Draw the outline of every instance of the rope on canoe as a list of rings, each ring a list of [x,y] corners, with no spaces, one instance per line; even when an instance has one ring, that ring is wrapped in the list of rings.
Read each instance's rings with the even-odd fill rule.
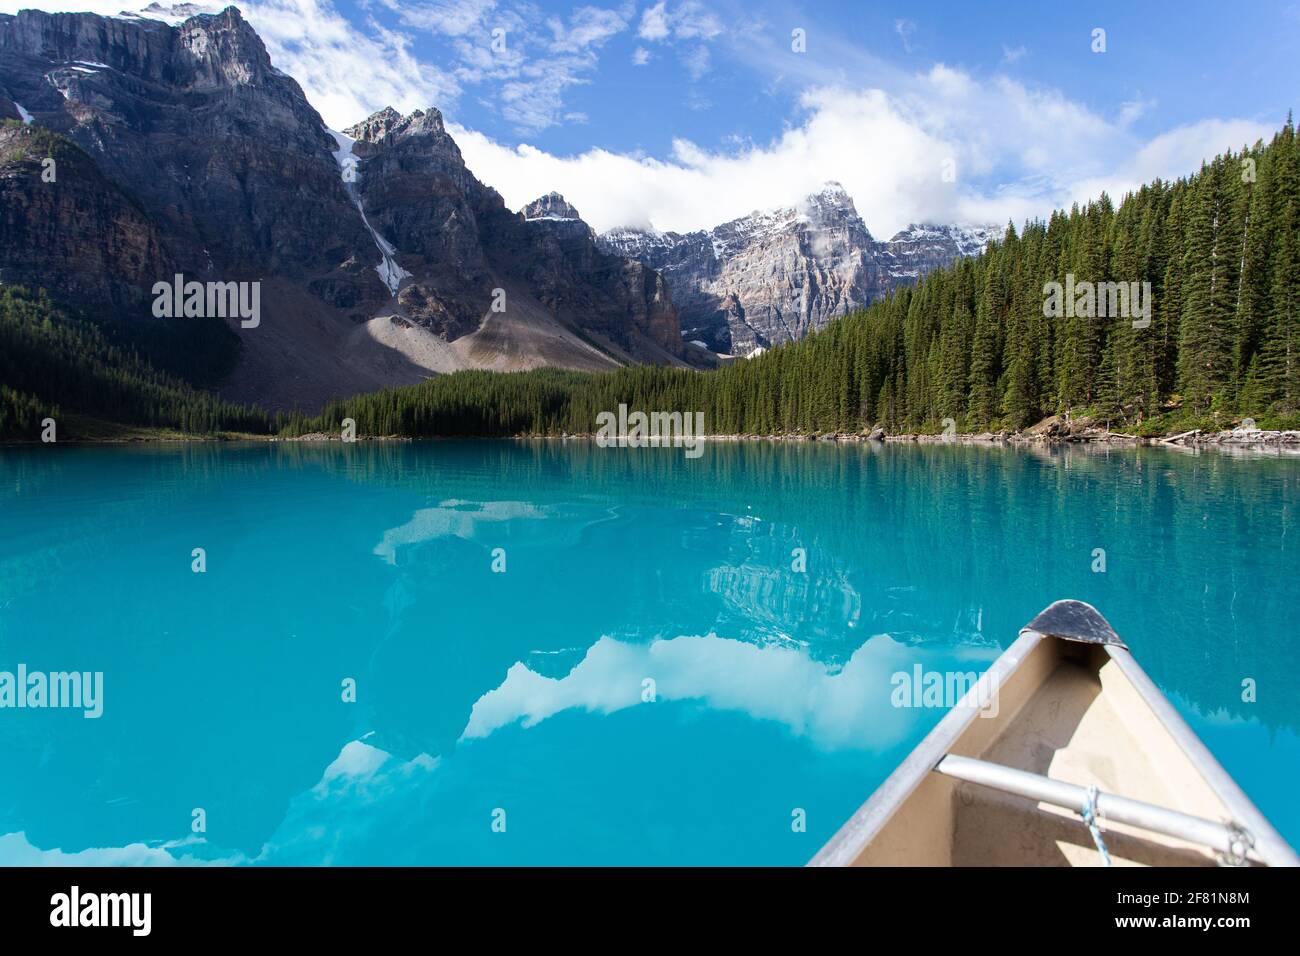
[[[1102,858],[1104,865],[1108,867],[1112,865],[1108,851],[1102,838],[1098,822],[1097,800],[1099,793],[1098,787],[1094,785],[1088,788],[1082,810],[1082,817]]]
[[[1255,842],[1253,835],[1242,826],[1233,821],[1228,824],[1231,836],[1227,850],[1220,854],[1218,862],[1220,866],[1237,867],[1249,865],[1249,852],[1254,848]]]

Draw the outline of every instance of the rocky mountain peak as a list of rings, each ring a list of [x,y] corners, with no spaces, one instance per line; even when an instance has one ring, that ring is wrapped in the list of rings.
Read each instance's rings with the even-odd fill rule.
[[[523,206],[520,213],[528,220],[547,219],[580,220],[581,216],[575,207],[564,199],[558,192],[553,191]]]
[[[139,10],[139,16],[145,18],[157,18],[176,25],[173,21],[182,21],[190,17],[217,12],[208,6],[191,3],[164,4],[156,1]],[[237,8],[228,7],[233,10],[238,14]]]
[[[845,188],[837,181],[829,180],[816,192],[811,194],[806,198],[806,202],[823,205],[854,209],[853,200]]]
[[[857,211],[852,198],[842,185],[833,181],[828,181],[820,190],[807,196],[795,206],[795,213],[799,216],[807,217],[813,224],[845,228],[864,233],[864,241],[872,241],[870,234]]]
[[[361,122],[343,131],[357,141],[379,145],[390,137],[395,139],[426,134],[446,136],[442,114],[437,109],[417,110],[404,116],[389,105]]]
[[[425,134],[435,135],[451,140],[450,136],[446,132],[441,111],[431,107],[427,110],[416,110],[406,118],[406,122],[401,131],[412,135]]]
[[[103,17],[92,14],[53,14],[27,9],[13,16],[0,14],[0,50],[11,69],[33,69],[38,61],[47,64],[40,78],[31,74],[15,77],[8,94],[20,102],[32,101],[32,111],[64,109],[58,98],[75,103],[93,103],[99,108],[111,111],[113,100],[102,87],[122,82],[129,75],[133,80],[200,93],[240,87],[275,87],[277,96],[284,97],[288,86],[301,98],[298,85],[274,68],[262,40],[234,6],[218,11],[166,18],[167,23],[146,15]],[[186,5],[172,9],[188,12],[196,7]]]
[[[913,223],[890,239],[890,245],[903,244],[950,246],[961,256],[977,255],[991,241],[1001,235],[997,226],[976,226],[972,227],[942,224],[922,223]]]
[[[87,158],[75,192],[72,168],[60,161],[58,190],[29,177],[15,184],[8,212],[23,219],[0,225],[0,258],[16,283],[40,284],[66,303],[99,309],[112,302],[122,322],[145,327],[153,319],[147,303],[154,282],[178,272],[201,281],[267,280],[262,303],[268,314],[330,315],[345,329],[388,296],[371,265],[378,256],[360,213],[348,194],[322,121],[294,80],[274,67],[260,38],[235,7],[212,13],[179,9],[176,23],[151,10],[145,15],[48,14],[34,9],[0,17],[0,86],[15,109],[32,116],[33,126],[59,134],[83,150]],[[269,335],[244,337],[246,397],[274,399],[286,358]],[[39,231],[41,219],[65,225],[60,234],[74,239],[36,259],[16,251],[23,242],[50,242]],[[339,390],[328,374],[303,368],[301,380],[317,377],[312,398]],[[111,296],[92,281],[86,265],[74,272],[66,263],[104,264]]]
[[[156,282],[182,272],[188,281],[260,281],[265,322],[252,334],[228,317],[211,316],[214,330],[241,336],[206,373],[232,398],[278,407],[318,407],[329,396],[367,391],[461,368],[515,370],[545,365],[594,370],[641,362],[708,365],[713,358],[683,343],[676,309],[662,276],[640,262],[606,254],[571,205],[555,194],[535,203],[544,218],[530,224],[468,170],[439,110],[380,110],[341,134],[331,134],[294,79],[274,67],[261,40],[235,7],[213,12],[191,5],[158,6],[135,15],[0,13],[0,117],[23,121],[0,130],[0,281],[45,287],[61,302],[115,312],[131,335],[154,335],[148,295]],[[38,138],[57,135],[70,158],[59,157],[59,188],[44,184],[27,157]],[[191,322],[183,328],[185,353],[201,353],[207,333]]]
[[[348,136],[358,141],[376,143],[380,141],[402,121],[403,117],[392,106],[387,106],[372,114],[364,120],[342,131]]]
[[[192,56],[195,73],[195,86],[201,86],[205,81],[214,85],[253,85],[259,83],[273,70],[269,55],[260,37],[244,19],[236,7],[230,6],[215,14],[196,14],[185,19],[178,27],[179,43]]]
[[[507,209],[499,194],[472,175],[437,109],[416,111],[405,117],[388,107],[347,130],[353,156],[361,162],[353,189],[397,282],[390,283],[393,312],[410,327],[439,339],[437,369],[448,370],[463,362],[505,369],[552,363],[582,368],[610,367],[626,361],[682,362],[683,347],[676,312],[661,277],[640,263],[606,256],[596,247],[594,234],[562,196],[548,195],[533,204],[539,216],[531,222]],[[499,289],[510,290],[503,311],[492,310]],[[580,328],[586,340],[568,330]]]
[[[852,197],[839,182],[829,181],[793,206],[758,211],[712,228],[685,234],[628,228],[614,230],[598,237],[603,249],[641,261],[663,274],[679,311],[684,337],[703,342],[717,352],[743,356],[770,345],[797,339],[841,316],[871,303],[898,286],[915,282],[920,276],[959,257],[978,254],[997,232],[956,227],[913,226],[884,243],[874,239],[856,210]]]

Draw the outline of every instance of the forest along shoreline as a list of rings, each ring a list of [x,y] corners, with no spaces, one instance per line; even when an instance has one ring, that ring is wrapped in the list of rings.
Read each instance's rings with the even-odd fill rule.
[[[1260,429],[1249,419],[1230,429],[1193,429],[1171,434],[1137,435],[1112,430],[1096,417],[1055,415],[1025,429],[975,432],[890,432],[880,424],[857,432],[702,434],[705,440],[727,442],[762,441],[918,444],[1052,445],[1091,444],[1126,446],[1219,447],[1225,449],[1275,449],[1300,454],[1300,429]],[[196,434],[165,428],[99,424],[101,428],[56,441],[60,445],[226,442],[302,443],[344,441],[340,432],[315,431],[294,435],[223,431]],[[595,431],[550,433],[521,432],[511,435],[358,435],[353,441],[397,442],[463,440],[596,440]],[[0,438],[0,447],[42,444],[38,439]]]
[[[1054,416],[1025,430],[970,433],[889,433],[882,427],[856,434],[786,435],[706,435],[709,440],[786,440],[942,444],[1100,444],[1192,447],[1215,446],[1243,448],[1288,448],[1300,453],[1300,430],[1274,430],[1245,427],[1223,430],[1196,429],[1167,435],[1141,436],[1115,431],[1090,419],[1078,419],[1068,422],[1062,417]]]
[[[1214,431],[1198,429],[1171,435],[1139,436],[1113,431],[1084,419],[1068,422],[1054,417],[1026,430],[971,433],[888,433],[881,427],[857,433],[789,434],[704,434],[705,441],[734,442],[761,441],[908,444],[1062,445],[1071,444],[1099,444],[1125,446],[1167,446],[1189,448],[1220,447],[1226,449],[1283,450],[1300,455],[1300,430],[1275,430],[1248,428]],[[295,436],[228,433],[218,435],[144,434],[66,440],[59,444],[107,444],[179,442],[229,442],[238,441],[300,443],[343,442],[339,433],[314,432]],[[397,435],[356,437],[355,442],[400,442],[470,440],[595,440],[595,433],[521,434],[510,436],[448,436],[416,437]],[[0,445],[31,444],[35,442],[0,441]]]

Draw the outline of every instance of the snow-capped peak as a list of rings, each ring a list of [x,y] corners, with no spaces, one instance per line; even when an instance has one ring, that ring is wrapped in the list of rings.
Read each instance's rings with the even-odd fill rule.
[[[155,1],[134,10],[124,10],[116,17],[122,19],[143,19],[158,20],[176,28],[192,16],[217,14],[221,8],[214,5],[205,5],[190,3],[163,4]]]
[[[540,219],[562,221],[579,221],[581,217],[576,208],[556,191],[552,191],[521,208],[521,212],[528,221]]]
[[[825,182],[820,190],[812,195],[817,198],[822,198],[834,200],[852,202],[851,198],[845,188],[837,181],[829,180]]]
[[[892,237],[890,243],[953,243],[960,255],[969,256],[978,254],[994,239],[1000,235],[999,227],[991,225],[977,226],[942,225],[913,223]]]

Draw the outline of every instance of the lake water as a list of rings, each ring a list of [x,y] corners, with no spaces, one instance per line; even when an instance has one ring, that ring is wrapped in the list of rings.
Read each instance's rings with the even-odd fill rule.
[[[1041,607],[1066,596],[1095,603],[1236,780],[1293,844],[1300,843],[1300,692],[1300,459],[1125,450],[711,443],[697,460],[676,449],[603,449],[584,443],[482,441],[401,444],[61,446],[0,449],[0,670],[103,672],[102,717],[71,709],[0,709],[0,863],[537,864],[803,864],[943,715],[942,708],[892,706],[895,673],[982,671]],[[1256,680],[1256,701],[1242,701],[1244,679]],[[201,547],[207,571],[192,570]]]

